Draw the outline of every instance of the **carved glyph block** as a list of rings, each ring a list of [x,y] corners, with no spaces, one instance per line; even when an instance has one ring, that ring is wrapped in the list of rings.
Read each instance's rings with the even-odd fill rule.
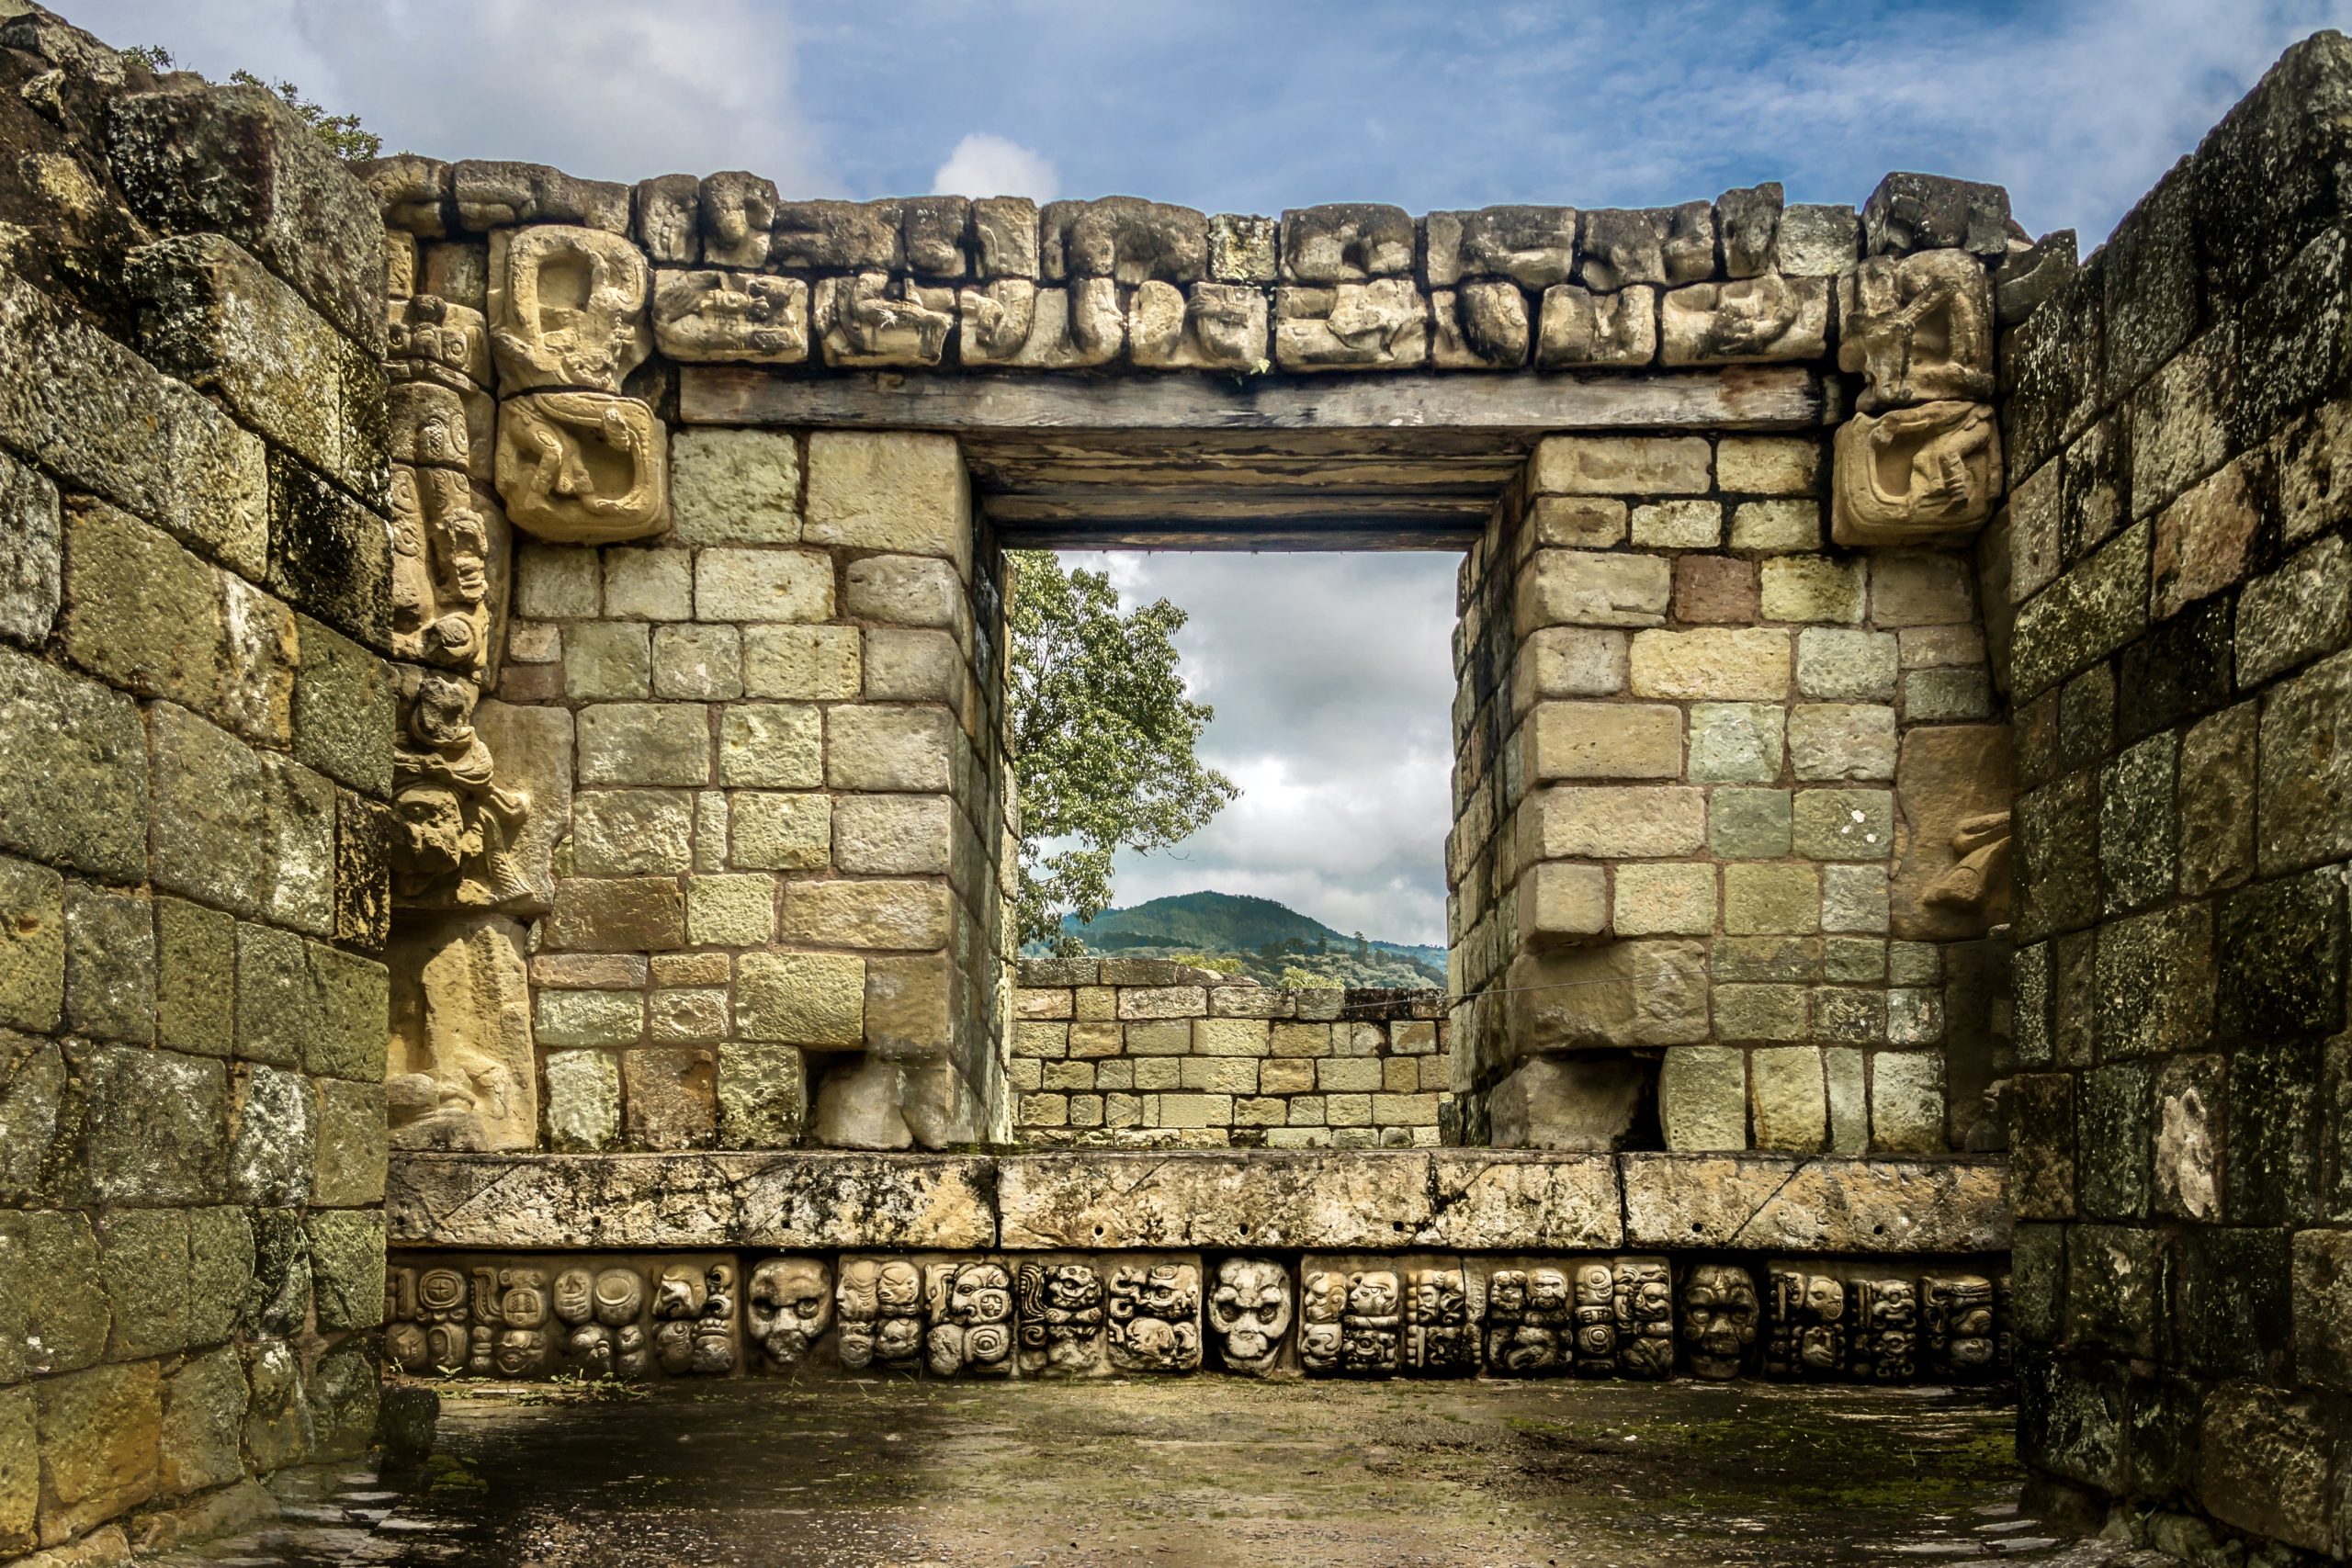
[[[1435,332],[1430,362],[1438,368],[1481,369],[1518,369],[1527,362],[1532,333],[1526,299],[1516,285],[1506,281],[1474,280],[1453,288],[1438,290],[1430,297]]]
[[[1833,1380],[1844,1375],[1849,1353],[1846,1285],[1839,1278],[1796,1264],[1776,1264],[1768,1270],[1768,1310],[1763,1369],[1769,1376],[1804,1381]]]
[[[1768,275],[1732,282],[1700,284],[1668,290],[1660,301],[1662,363],[1668,367],[1790,361],[1820,357],[1826,350],[1830,297],[1829,280]]]
[[[1632,286],[1609,293],[1596,293],[1577,284],[1560,284],[1546,289],[1543,300],[1536,363],[1539,368],[1637,367],[1648,365],[1657,355],[1657,289],[1646,286]]]
[[[562,1256],[395,1255],[385,1275],[384,1347],[388,1361],[412,1375],[436,1372],[515,1379],[553,1376],[633,1380],[653,1374],[725,1377],[740,1366],[734,1259],[704,1256],[642,1261]]]
[[[1107,364],[1118,356],[1125,337],[1117,286],[1107,278],[1091,277],[1074,281],[1063,288],[1041,287],[1021,278],[1001,279],[962,290],[960,352],[967,365],[1032,369],[1080,368]]]
[[[1579,238],[1577,281],[1596,291],[1611,291],[1632,285],[1679,285],[1701,282],[1713,275],[1715,258],[1713,208],[1709,202],[1691,202],[1667,209],[1594,209],[1584,212]]]
[[[1866,259],[1838,279],[1839,367],[1866,377],[1858,405],[1867,411],[1939,400],[1988,401],[1994,392],[1993,285],[1984,263],[1966,251],[1947,249]]]
[[[924,1349],[923,1293],[921,1270],[915,1262],[906,1258],[843,1258],[834,1297],[840,1365],[850,1371],[881,1370],[912,1371],[922,1364]]]
[[[1257,1377],[1273,1376],[1283,1370],[1296,1310],[1289,1269],[1279,1261],[1259,1258],[1229,1258],[1220,1261],[1206,1309],[1208,1324],[1217,1348],[1219,1364],[1227,1371]]]
[[[808,290],[806,279],[712,269],[661,269],[657,274],[652,310],[654,336],[662,355],[684,363],[734,362],[796,365],[806,360],[809,350]]]
[[[1858,1381],[1888,1383],[1908,1382],[1916,1375],[1918,1356],[1919,1286],[1915,1278],[1872,1277],[1854,1280],[1849,1283],[1849,1374]]]
[[[1194,1260],[1124,1258],[1108,1262],[1105,1280],[1106,1343],[1110,1364],[1116,1371],[1141,1372],[1179,1372],[1197,1370],[1202,1362],[1200,1269]]]
[[[818,1345],[831,1330],[835,1308],[831,1268],[822,1258],[788,1257],[767,1258],[752,1269],[745,1302],[747,1333],[764,1370],[792,1372],[808,1362]]]
[[[2004,1360],[1999,1354],[1996,1286],[1994,1279],[1979,1275],[1928,1275],[1920,1280],[1926,1346],[1926,1364],[1930,1375],[1968,1382],[1990,1375]]]
[[[1575,1362],[1576,1324],[1570,1259],[1501,1258],[1483,1266],[1479,1281],[1483,1297],[1482,1360],[1489,1375],[1521,1378],[1566,1375]]]
[[[1264,290],[1249,285],[1204,282],[1191,284],[1189,291],[1155,279],[1136,288],[1129,310],[1130,355],[1135,364],[1147,367],[1257,371],[1268,366],[1270,309]]]
[[[1447,288],[1464,278],[1505,278],[1529,289],[1541,289],[1566,281],[1573,274],[1577,210],[1563,207],[1500,206],[1468,211],[1431,212],[1425,220],[1427,277],[1431,288]]]
[[[1396,1258],[1307,1258],[1301,1262],[1300,1362],[1308,1376],[1393,1377],[1401,1365],[1405,1322],[1404,1279]]]
[[[1095,1375],[1104,1371],[1103,1340],[1105,1311],[1102,1277],[1092,1260],[1055,1255],[1020,1260],[1016,1272],[1019,1366],[1023,1376],[1070,1377]]]
[[[953,289],[922,288],[877,270],[818,280],[813,296],[813,321],[828,364],[838,367],[920,367],[938,365],[956,321]]]
[[[512,537],[502,510],[473,490],[468,474],[460,469],[393,465],[390,473],[392,637],[394,657],[462,671],[481,682],[495,659],[495,621],[505,602]],[[453,414],[462,431],[462,410]]]
[[[647,316],[650,271],[644,254],[622,235],[561,225],[540,225],[518,230],[500,230],[492,235],[488,299],[492,346],[504,393],[535,389],[589,389],[614,393],[652,348]]]
[[[1615,1320],[1616,1366],[1620,1376],[1644,1380],[1659,1380],[1672,1375],[1675,1353],[1675,1322],[1669,1263],[1664,1257],[1634,1256],[1615,1258],[1612,1265],[1612,1296]]]
[[[387,375],[394,382],[428,378],[457,389],[488,389],[494,384],[488,322],[481,312],[430,294],[391,302],[388,313]]]
[[[512,523],[541,540],[556,543],[603,544],[652,536],[665,527],[667,509],[667,446],[665,428],[644,401],[591,392],[541,392],[506,400],[501,406],[495,473],[498,489]]]
[[[653,1349],[655,1363],[671,1375],[725,1375],[736,1370],[736,1267],[730,1262],[713,1262],[699,1268],[691,1263],[671,1263],[661,1268],[653,1278]]]
[[[1408,1267],[1405,1273],[1404,1331],[1400,1352],[1401,1369],[1411,1375],[1436,1377],[1468,1376],[1476,1372],[1479,1343],[1473,1321],[1464,1270],[1456,1264],[1450,1264]]]
[[[1835,542],[1849,546],[1931,544],[1963,541],[1989,518],[2003,480],[1997,424],[1991,405],[1944,400],[1878,414],[1857,414],[1838,429],[1834,447],[1832,532]]]
[[[929,1320],[925,1341],[928,1370],[934,1376],[1002,1377],[1013,1371],[1013,1302],[1011,1269],[1000,1258],[979,1258],[930,1263],[925,1266],[925,1299]]]
[[[1340,284],[1329,287],[1282,287],[1276,291],[1276,362],[1286,370],[1309,371],[1410,368],[1424,365],[1429,357],[1428,305],[1408,278],[1384,278],[1374,282]]]
[[[1702,1379],[1722,1380],[1737,1377],[1747,1366],[1758,1336],[1760,1304],[1754,1280],[1744,1268],[1730,1264],[1701,1263],[1689,1268],[1681,1291],[1679,1334],[1689,1371]]]

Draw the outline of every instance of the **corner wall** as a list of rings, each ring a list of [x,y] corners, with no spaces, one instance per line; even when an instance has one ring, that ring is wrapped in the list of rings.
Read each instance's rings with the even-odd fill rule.
[[[0,295],[0,1556],[72,1544],[115,1562],[130,1534],[148,1544],[235,1521],[268,1506],[252,1478],[293,1461],[356,1455],[374,1430],[384,1266],[385,815],[390,758],[380,233],[368,195],[270,94],[151,74],[38,9],[0,23],[0,209],[10,240]]]
[[[2016,477],[2004,528],[1986,541],[2015,611],[2005,635],[2018,760],[2016,1042],[2020,1069],[2010,1101],[2022,1458],[2042,1472],[2120,1504],[2134,1532],[2183,1553],[2212,1545],[2211,1521],[2315,1553],[2352,1553],[2352,1035],[2346,1034],[2346,866],[2352,849],[2352,44],[2330,32],[2302,43],[2138,207],[2069,287],[2007,336],[2004,431]]]

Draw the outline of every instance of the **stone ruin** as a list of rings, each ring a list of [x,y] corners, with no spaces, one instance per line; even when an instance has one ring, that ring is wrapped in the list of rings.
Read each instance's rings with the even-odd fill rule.
[[[2352,1037],[2346,1034],[2346,864],[2352,860],[2352,45],[2330,33],[2300,44],[2090,259],[2018,229],[1998,187],[1897,173],[1855,208],[1787,204],[1770,184],[1666,209],[1307,207],[1266,219],[1113,199],[799,201],[748,173],[604,185],[527,164],[397,158],[345,169],[267,93],[153,73],[37,7],[1,21],[0,508],[0,1551],[75,1562],[237,1519],[266,1471],[366,1447],[382,1371],[512,1377],[1728,1377],[1901,1382],[2015,1376],[2022,1455],[2046,1489],[2177,1544],[2220,1529],[2315,1555],[2352,1549]],[[1018,832],[1003,716],[1008,547],[1444,548],[1460,558],[1448,990],[1291,993],[1137,960],[1020,961],[1004,906]]]

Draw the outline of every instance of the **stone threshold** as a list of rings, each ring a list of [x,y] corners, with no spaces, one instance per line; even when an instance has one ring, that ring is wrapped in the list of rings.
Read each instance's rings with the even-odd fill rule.
[[[1127,1248],[1534,1251],[1624,1248],[1857,1255],[2006,1252],[2010,1239],[2007,1163],[2000,1156],[1918,1159],[1741,1154],[1586,1155],[1474,1149],[1344,1151],[1085,1151],[986,1156],[803,1151],[583,1155],[399,1153],[391,1156],[386,1207],[391,1246],[456,1248],[1112,1249]]]

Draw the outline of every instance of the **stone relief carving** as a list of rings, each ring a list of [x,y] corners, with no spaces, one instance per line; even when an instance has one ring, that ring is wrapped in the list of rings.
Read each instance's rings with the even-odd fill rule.
[[[814,291],[813,318],[827,364],[838,367],[912,367],[937,366],[956,321],[954,290],[946,288],[926,288],[879,271],[864,271],[849,276],[819,279]]]
[[[701,259],[714,266],[758,268],[767,261],[778,205],[776,187],[772,181],[741,171],[726,171],[704,178],[699,186],[699,227],[702,243]]]
[[[699,1269],[691,1264],[674,1264],[662,1268],[655,1278],[652,1293],[653,1354],[662,1370],[673,1375],[723,1375],[735,1370],[735,1270],[731,1263],[715,1262]]]
[[[1605,292],[1637,284],[1671,286],[1702,282],[1714,273],[1715,247],[1713,204],[1692,201],[1671,209],[1591,209],[1583,213],[1576,280],[1590,289]]]
[[[554,543],[603,544],[648,536],[662,531],[667,513],[667,433],[649,404],[636,400],[584,391],[559,391],[510,398],[501,404],[495,468],[497,488],[513,523],[539,539]]]
[[[1103,365],[1116,358],[1125,344],[1125,323],[1116,284],[1104,277],[1085,277],[1060,288],[1042,288],[1024,279],[1001,279],[962,290],[961,355],[967,365],[1034,369],[1067,369]]]
[[[1937,400],[1989,400],[1993,395],[1994,285],[1982,261],[1969,252],[1949,249],[1868,258],[1839,278],[1839,368],[1866,377],[1858,405],[1866,412]]]
[[[487,677],[495,654],[497,616],[504,603],[511,544],[503,515],[474,492],[463,468],[394,465],[390,471],[392,635],[394,657],[458,671],[480,682]],[[464,415],[451,394],[448,409],[462,441]]]
[[[494,775],[495,761],[473,723],[481,688],[463,675],[401,666],[401,728],[394,739],[393,837],[390,852],[395,905],[431,909],[493,909],[520,913],[541,913],[546,903],[513,852],[533,806],[526,791],[501,787]]]
[[[1187,285],[1206,276],[1207,218],[1198,210],[1127,197],[1115,197],[1088,201],[1056,201],[1044,206],[1039,216],[1041,276],[1048,281],[1100,277],[1128,288],[1151,280]]]
[[[970,226],[972,201],[958,196],[929,196],[901,199],[899,206],[902,249],[905,265],[921,277],[944,279],[962,278],[967,270],[965,238]]]
[[[560,1347],[568,1362],[587,1378],[633,1378],[644,1375],[651,1365],[651,1348],[644,1323],[647,1292],[643,1277],[634,1269],[609,1267],[596,1270],[583,1265],[567,1269],[556,1275],[551,1303],[562,1336]]]
[[[1829,279],[1767,275],[1733,282],[1699,284],[1667,291],[1661,301],[1662,364],[1670,367],[1770,362],[1818,358],[1826,349],[1830,296]]]
[[[1657,355],[1657,289],[1635,285],[1609,293],[1596,293],[1577,284],[1560,284],[1544,290],[1535,362],[1539,368],[1602,367],[1637,367],[1648,365]]]
[[[430,294],[391,302],[388,315],[387,375],[393,382],[428,380],[461,390],[475,389],[486,391],[494,385],[488,324],[482,312]]]
[[[1518,369],[1527,363],[1532,338],[1532,325],[1525,297],[1512,282],[1475,280],[1432,294],[1431,302],[1435,335],[1430,362],[1439,368]]]
[[[1276,290],[1275,358],[1283,369],[1297,371],[1417,367],[1429,358],[1428,305],[1408,278],[1384,278],[1374,282],[1317,288],[1285,286]]]
[[[1573,1369],[1579,1377],[1607,1377],[1614,1374],[1618,1355],[1618,1333],[1616,1318],[1614,1270],[1608,1262],[1587,1259],[1575,1266],[1573,1284]]]
[[[1844,1375],[1848,1358],[1846,1287],[1839,1279],[1797,1267],[1777,1266],[1768,1271],[1769,1300],[1764,1369],[1769,1376],[1796,1380],[1833,1379]]]
[[[1018,1265],[1019,1366],[1024,1375],[1069,1376],[1092,1374],[1102,1370],[1104,1314],[1102,1281],[1095,1267],[1087,1261],[1056,1260],[1024,1260]]]
[[[1148,1261],[1115,1265],[1110,1269],[1106,1285],[1107,1348],[1112,1368],[1128,1371],[1173,1372],[1197,1370],[1201,1363],[1200,1276],[1196,1263]]]
[[[1577,212],[1570,207],[1498,206],[1476,210],[1430,213],[1424,221],[1427,276],[1431,288],[1447,288],[1464,278],[1506,278],[1523,288],[1539,290],[1566,281],[1573,274]]]
[[[1682,1291],[1680,1333],[1690,1371],[1701,1379],[1722,1380],[1739,1376],[1757,1338],[1759,1304],[1754,1281],[1745,1269],[1728,1265],[1701,1263],[1690,1268]]]
[[[522,929],[514,919],[492,914],[416,916],[396,921],[385,955],[390,979],[390,1031],[387,1061],[387,1114],[391,1145],[401,1148],[480,1151],[534,1148],[537,1134],[537,1078]]]
[[[854,203],[833,199],[780,203],[776,212],[768,263],[771,267],[887,273],[899,266],[902,254],[899,213],[896,204],[886,201]]]
[[[1477,1341],[1470,1321],[1468,1294],[1464,1271],[1458,1268],[1418,1268],[1408,1272],[1401,1363],[1406,1371],[1421,1376],[1463,1376],[1474,1373],[1477,1365]]]
[[[396,1256],[386,1275],[384,1344],[388,1359],[401,1371],[516,1379],[559,1374],[633,1379],[658,1370],[670,1375],[726,1376],[738,1371],[733,1261],[723,1258],[685,1259],[643,1266],[550,1258],[434,1260],[408,1265]]]
[[[622,235],[562,225],[537,225],[492,234],[488,303],[492,348],[503,394],[543,389],[619,393],[623,379],[650,353],[651,338],[646,314],[650,283],[648,259]]]
[[[1487,1280],[1484,1337],[1486,1370],[1496,1375],[1524,1378],[1562,1375],[1571,1368],[1575,1352],[1570,1286],[1565,1268],[1549,1263],[1496,1269]]]
[[[1308,1374],[1388,1378],[1399,1368],[1404,1304],[1398,1274],[1395,1269],[1302,1267],[1301,1363]]]
[[[1170,283],[1152,279],[1137,287],[1129,309],[1128,333],[1131,357],[1137,366],[1157,368],[1260,370],[1268,364],[1269,304],[1263,289],[1241,284],[1201,282],[1191,285],[1188,291]]]
[[[1725,192],[1715,200],[1715,221],[1726,275],[1736,279],[1755,276],[1770,270],[1774,264],[1774,245],[1784,204],[1784,187],[1776,181]]]
[[[1208,1326],[1217,1335],[1224,1369],[1261,1378],[1275,1374],[1295,1312],[1289,1271],[1282,1263],[1262,1259],[1227,1258],[1218,1265],[1216,1285],[1207,1303]]]
[[[2007,807],[2012,790],[2011,742],[2007,725],[1945,725],[1916,729],[1905,735],[1896,770],[1897,860],[1890,887],[1891,933],[1900,939],[1951,941],[1976,937],[2007,917],[2011,894],[2011,825]]]
[[[1027,197],[1001,197],[975,199],[970,206],[977,276],[986,278],[1016,276],[1035,279],[1040,272],[1038,208]]]
[[[1851,546],[1938,543],[1966,537],[1989,517],[2003,479],[1998,432],[1990,404],[1939,400],[1874,415],[1858,413],[1837,430],[1834,450],[1833,536],[1838,543]]]
[[[763,1367],[788,1371],[800,1366],[832,1325],[834,1308],[831,1272],[821,1259],[808,1258],[770,1258],[754,1267],[748,1283],[745,1305],[748,1333],[761,1350]]]
[[[1416,227],[1412,219],[1402,208],[1375,204],[1329,204],[1285,211],[1280,219],[1281,276],[1291,284],[1351,284],[1409,275],[1415,262]]]
[[[664,269],[658,271],[651,315],[656,341],[662,355],[684,363],[732,362],[795,365],[806,361],[809,349],[808,288],[805,279],[711,269]]]
[[[2012,834],[2009,811],[1983,813],[1964,818],[1951,835],[1954,863],[1923,896],[1926,902],[1978,915],[1984,912],[2006,885]]]
[[[902,1259],[854,1258],[842,1262],[836,1292],[837,1341],[840,1362],[853,1371],[877,1365],[887,1370],[911,1371],[919,1364],[923,1348],[922,1278],[915,1263]]]
[[[1852,1335],[1849,1371],[1857,1381],[1885,1382],[1909,1382],[1917,1370],[1918,1330],[1918,1284],[1912,1279],[1865,1278],[1854,1280],[1849,1287],[1849,1313]]]
[[[1670,1266],[1666,1258],[1657,1257],[1630,1257],[1615,1259],[1613,1282],[1619,1375],[1654,1381],[1672,1375],[1675,1351],[1675,1324]]]
[[[1930,1275],[1920,1280],[1928,1366],[1934,1374],[1967,1381],[1988,1375],[1997,1360],[1996,1287],[1992,1279],[1976,1275]]]
[[[929,1369],[934,1376],[1009,1376],[1013,1367],[1013,1304],[1011,1276],[1005,1265],[995,1259],[932,1264],[926,1270],[926,1298],[930,1320],[926,1344]]]

